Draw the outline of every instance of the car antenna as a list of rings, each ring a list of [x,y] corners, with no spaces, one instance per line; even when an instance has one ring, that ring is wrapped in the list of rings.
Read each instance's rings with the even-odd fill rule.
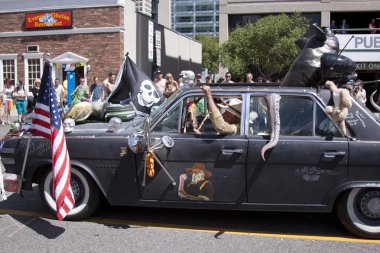
[[[361,82],[364,84],[368,84],[379,83],[380,81],[380,79],[376,79],[378,80],[366,81]],[[369,85],[372,86],[374,85]]]
[[[353,34],[351,37],[340,52],[337,55],[333,62],[332,66],[329,68],[323,73],[322,73],[320,81],[317,83],[321,83],[324,78],[329,72],[333,70],[338,58],[339,58],[339,57],[343,52],[350,42],[355,36]],[[320,85],[317,85],[317,93],[319,93]]]

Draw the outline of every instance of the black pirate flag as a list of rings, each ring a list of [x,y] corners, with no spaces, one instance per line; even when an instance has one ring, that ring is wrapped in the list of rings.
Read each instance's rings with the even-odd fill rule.
[[[125,61],[122,65],[119,72],[116,80],[115,85],[107,101],[111,103],[118,104],[120,103],[125,104],[131,102],[135,108],[137,112],[148,114],[150,113],[152,107],[161,104],[164,100],[163,96],[156,86],[146,74],[131,60],[127,53]]]

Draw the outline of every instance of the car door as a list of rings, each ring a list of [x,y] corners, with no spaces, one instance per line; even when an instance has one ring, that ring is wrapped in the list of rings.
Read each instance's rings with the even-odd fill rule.
[[[156,122],[152,126],[152,145],[159,143],[163,136],[171,136],[175,145],[171,148],[160,148],[154,152],[159,160],[154,162],[154,176],[146,175],[145,187],[143,186],[144,174],[144,165],[143,161],[138,167],[138,176],[141,187],[141,197],[145,200],[201,202],[245,202],[247,198],[245,181],[246,157],[248,141],[240,132],[234,135],[218,135],[212,125],[210,119],[206,118],[207,112],[206,102],[202,95],[188,95],[177,102]],[[202,133],[196,134],[192,129],[196,124]]]
[[[322,205],[328,191],[332,189],[340,181],[347,177],[348,171],[348,140],[342,134],[313,96],[282,95],[280,102],[280,136],[277,145],[265,153],[265,162],[261,157],[260,153],[263,146],[269,141],[270,121],[268,113],[269,107],[263,95],[258,95],[250,97],[250,114],[251,118],[248,129],[248,139],[247,180],[248,202],[269,205],[273,204],[290,205]]]

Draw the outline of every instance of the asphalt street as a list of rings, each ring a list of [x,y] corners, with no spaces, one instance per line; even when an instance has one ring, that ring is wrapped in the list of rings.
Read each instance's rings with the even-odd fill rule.
[[[23,198],[17,194],[10,195],[7,201],[0,202],[0,252],[191,252],[331,252],[378,252],[380,241],[355,238],[345,230],[333,214],[285,213],[221,211],[125,207],[110,207],[105,203],[95,215],[84,221],[78,222],[65,221],[59,222],[54,217],[47,213],[39,198],[36,186],[33,192],[25,191]]]

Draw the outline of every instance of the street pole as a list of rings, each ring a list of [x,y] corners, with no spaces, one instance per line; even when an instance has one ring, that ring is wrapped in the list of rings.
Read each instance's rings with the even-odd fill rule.
[[[152,12],[151,10],[153,25],[153,53],[152,72],[152,80],[154,80],[155,76],[155,74],[158,68],[157,64],[156,39],[156,30],[158,26],[158,6],[159,0],[152,0]]]

